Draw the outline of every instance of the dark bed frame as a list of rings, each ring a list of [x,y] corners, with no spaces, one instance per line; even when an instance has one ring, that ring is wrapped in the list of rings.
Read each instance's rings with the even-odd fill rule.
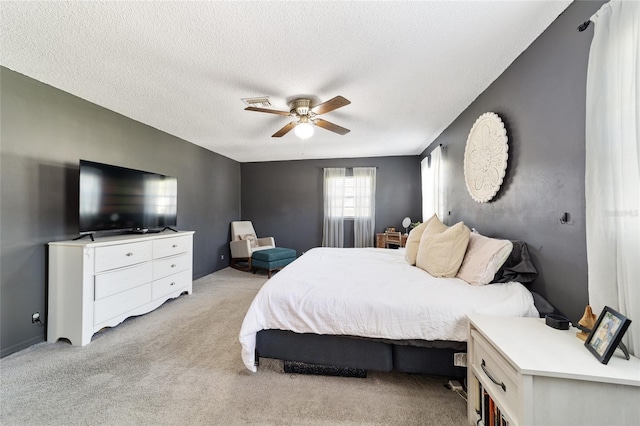
[[[393,370],[410,373],[416,373],[445,376],[453,378],[465,378],[467,368],[454,366],[454,353],[466,353],[466,342],[408,342],[330,335],[302,334],[281,330],[263,330],[257,333],[256,350],[256,362],[262,357],[315,365],[387,372]]]

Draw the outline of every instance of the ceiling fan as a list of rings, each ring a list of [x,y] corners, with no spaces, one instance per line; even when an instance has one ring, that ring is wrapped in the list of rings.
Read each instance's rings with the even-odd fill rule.
[[[311,100],[306,98],[299,98],[294,100],[289,103],[289,112],[249,106],[245,110],[295,117],[297,120],[289,123],[272,135],[272,137],[282,137],[294,128],[297,136],[303,139],[307,139],[313,135],[314,131],[313,125],[317,126],[341,135],[348,134],[350,130],[317,117],[318,116],[350,104],[352,102],[341,96],[337,96],[327,101],[317,105],[313,106]]]

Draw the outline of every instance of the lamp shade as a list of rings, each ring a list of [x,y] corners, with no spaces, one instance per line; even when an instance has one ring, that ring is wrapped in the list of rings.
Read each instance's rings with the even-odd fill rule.
[[[307,139],[311,137],[314,133],[314,130],[313,125],[307,122],[300,122],[302,123],[298,123],[294,129],[295,135],[302,139]]]

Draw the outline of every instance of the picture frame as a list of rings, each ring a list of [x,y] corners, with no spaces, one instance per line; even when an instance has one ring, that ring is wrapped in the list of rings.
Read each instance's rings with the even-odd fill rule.
[[[605,306],[585,342],[585,347],[603,364],[607,364],[618,346],[631,321],[620,313],[609,307]]]

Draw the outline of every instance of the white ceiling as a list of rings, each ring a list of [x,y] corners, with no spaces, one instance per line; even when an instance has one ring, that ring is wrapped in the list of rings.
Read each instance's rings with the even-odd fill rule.
[[[299,2],[158,2],[15,2],[1,1],[0,63],[4,66],[146,124],[241,162],[322,158],[412,155],[420,153],[494,80],[550,25],[571,1],[505,1],[351,2],[329,1]],[[245,111],[241,98],[268,95],[275,109],[287,110],[288,100],[304,94],[321,103],[340,94],[353,103],[321,117],[352,131],[343,137],[318,127],[313,137],[303,142],[291,132],[280,139],[270,136],[292,119],[288,117]]]

